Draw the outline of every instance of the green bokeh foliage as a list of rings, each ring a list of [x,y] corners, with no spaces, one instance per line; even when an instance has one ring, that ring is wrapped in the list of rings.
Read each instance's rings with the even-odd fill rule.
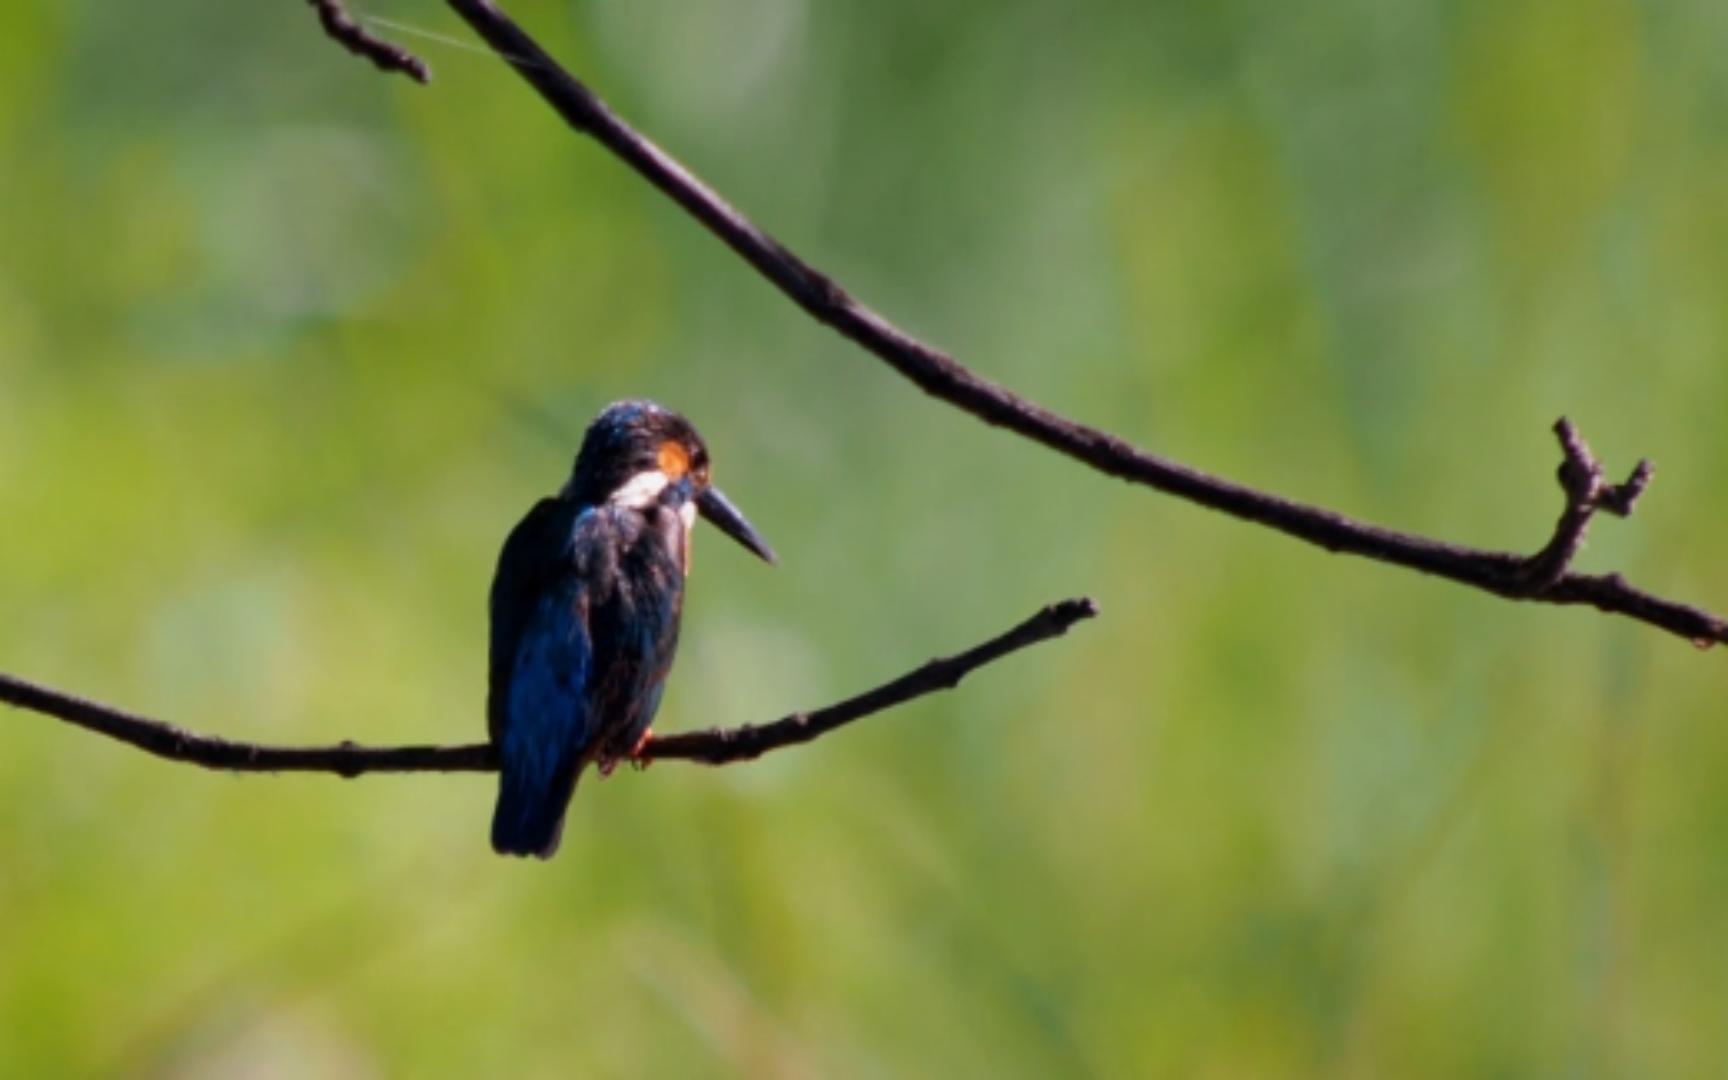
[[[571,135],[489,57],[415,39],[437,71],[429,90],[380,75],[321,40],[304,5],[30,0],[0,8],[0,668],[233,737],[271,741],[469,741],[481,732],[485,588],[500,538],[535,497],[559,484],[585,420],[613,397],[647,394],[687,411],[710,440],[721,480],[783,553],[772,573],[704,534],[662,728],[743,723],[826,702],[1000,629],[1050,598],[1095,594],[1105,618],[934,697],[800,751],[718,772],[672,764],[583,786],[561,856],[548,866],[499,862],[484,843],[491,785],[483,778],[227,778],[167,765],[28,714],[0,712],[0,1074],[427,1076],[523,1075],[1202,1076],[1712,1075],[1728,1055],[1728,734],[1723,660],[1624,620],[1516,604],[1318,551],[1092,474],[930,401],[793,309],[655,193]],[[1728,8],[1715,0],[1328,0],[1318,3],[523,0],[516,13],[623,110],[769,228],[898,321],[1034,398],[1188,462],[1370,519],[1490,546],[1534,548],[1558,511],[1550,422],[1569,413],[1616,471],[1649,454],[1659,479],[1632,522],[1600,522],[1584,562],[1719,610],[1728,606],[1720,470],[1728,460]],[[394,0],[357,9],[467,39],[440,5]]]

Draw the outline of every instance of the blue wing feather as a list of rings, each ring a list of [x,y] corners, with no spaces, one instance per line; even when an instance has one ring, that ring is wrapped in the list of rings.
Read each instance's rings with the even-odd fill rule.
[[[492,638],[488,708],[489,729],[500,754],[501,783],[492,826],[492,844],[499,853],[550,856],[558,846],[565,811],[573,792],[582,757],[593,740],[589,687],[594,664],[584,589],[572,566],[571,549],[580,514],[568,505],[549,499],[538,504],[513,531],[501,553],[491,597]]]
[[[490,664],[487,708],[489,733],[494,742],[500,742],[508,722],[509,684],[515,671],[517,655],[524,630],[536,612],[540,601],[557,582],[561,563],[567,565],[577,513],[573,508],[553,498],[539,501],[509,535],[499,557],[490,594]]]
[[[588,690],[594,662],[579,586],[544,597],[523,633],[510,680],[506,708],[508,719],[500,745],[501,785],[492,826],[492,846],[501,853],[550,856],[558,847],[564,819],[582,761],[595,737]]]

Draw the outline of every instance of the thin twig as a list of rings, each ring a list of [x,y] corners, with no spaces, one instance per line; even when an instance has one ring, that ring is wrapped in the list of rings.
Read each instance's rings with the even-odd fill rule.
[[[753,759],[773,750],[808,742],[856,720],[937,690],[952,689],[969,673],[1019,649],[1064,634],[1073,623],[1096,616],[1097,608],[1093,601],[1084,597],[1049,605],[1009,631],[956,656],[934,659],[897,679],[842,702],[811,712],[794,714],[768,725],[663,736],[651,740],[638,757],[645,760],[684,759],[715,765]]]
[[[383,72],[402,72],[422,85],[430,82],[430,70],[427,64],[412,52],[378,36],[367,29],[347,11],[340,0],[307,0],[316,12],[326,35],[354,54],[368,59]]]
[[[168,760],[233,772],[322,772],[349,778],[376,772],[489,772],[498,769],[493,745],[365,747],[347,741],[330,746],[290,747],[251,744],[196,734],[160,721],[0,674],[0,702],[54,717]],[[1071,599],[1047,606],[1008,631],[953,657],[935,659],[907,674],[845,701],[806,713],[798,713],[766,725],[683,733],[650,739],[635,758],[638,762],[681,759],[715,766],[752,759],[773,750],[807,742],[857,720],[938,690],[951,689],[971,672],[1019,650],[1064,634],[1074,623],[1096,616],[1097,608],[1090,599]]]
[[[1351,554],[1441,577],[1510,599],[1588,605],[1653,625],[1702,645],[1728,641],[1728,621],[1701,608],[1669,600],[1632,587],[1619,574],[1585,575],[1568,569],[1575,548],[1533,556],[1473,548],[1374,525],[1331,511],[1253,489],[1145,451],[1118,437],[1065,418],[969,370],[942,351],[907,334],[766,234],[672,157],[628,125],[489,0],[448,0],[449,5],[576,130],[591,136],[682,207],[809,314],[876,355],[921,389],[993,426],[1003,427],[1103,472],[1284,533],[1333,552]],[[1563,524],[1560,532],[1582,539],[1582,523]],[[1612,509],[1608,501],[1596,500],[1589,509]]]

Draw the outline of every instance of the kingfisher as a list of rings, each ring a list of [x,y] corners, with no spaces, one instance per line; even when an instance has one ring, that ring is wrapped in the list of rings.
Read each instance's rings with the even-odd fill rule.
[[[606,407],[587,429],[569,479],[557,495],[540,500],[511,532],[500,554],[490,593],[489,734],[499,756],[501,781],[491,829],[491,843],[499,854],[550,858],[559,846],[566,812],[581,771],[592,763],[604,775],[645,746],[674,657],[695,516],[699,514],[764,561],[774,563],[774,552],[711,480],[708,450],[692,425],[676,412],[647,400],[625,400]]]

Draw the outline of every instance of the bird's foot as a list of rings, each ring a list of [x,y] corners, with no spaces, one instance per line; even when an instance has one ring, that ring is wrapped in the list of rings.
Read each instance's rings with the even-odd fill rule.
[[[652,762],[651,758],[644,756],[644,752],[653,740],[653,732],[651,727],[644,731],[628,756],[631,766],[638,771],[646,770]]]
[[[644,752],[653,740],[653,733],[651,728],[644,731],[632,748],[624,755],[601,754],[595,761],[596,771],[602,779],[610,776],[621,762],[628,762],[632,768],[639,771],[647,768],[651,763],[652,759],[644,756]]]

